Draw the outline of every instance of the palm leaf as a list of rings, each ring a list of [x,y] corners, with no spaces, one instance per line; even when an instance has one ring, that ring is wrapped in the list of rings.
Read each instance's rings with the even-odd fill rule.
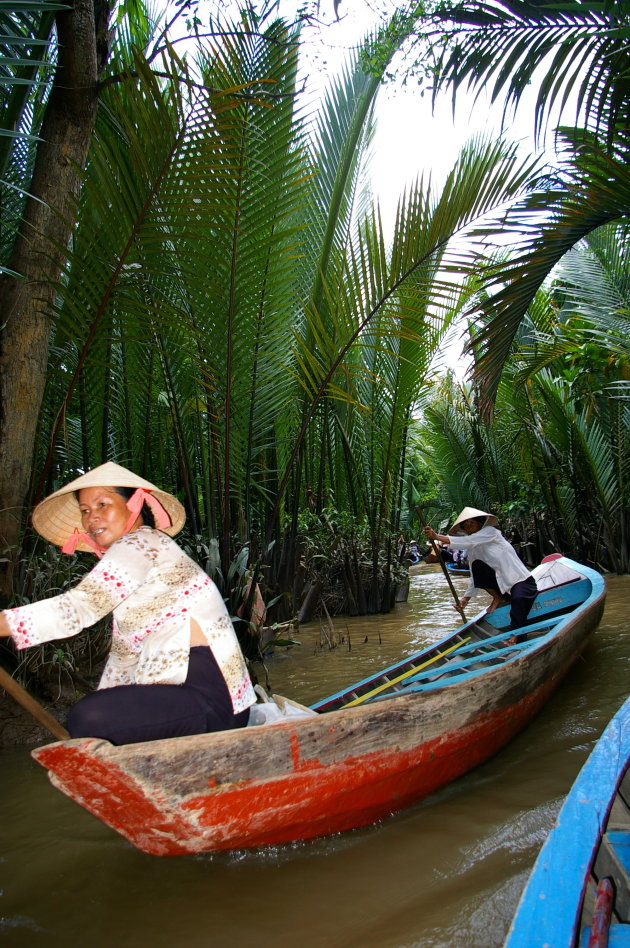
[[[523,234],[518,251],[511,259],[491,266],[485,271],[485,285],[490,294],[481,304],[481,311],[489,321],[475,338],[476,373],[482,383],[481,395],[487,409],[495,393],[502,368],[506,361],[519,325],[536,294],[556,265],[578,242],[603,225],[623,217],[630,212],[630,177],[625,163],[594,147],[584,150],[574,166],[568,166],[565,179],[554,189],[543,188],[509,210],[506,216],[506,228],[516,234]],[[540,214],[547,208],[550,212],[547,220]]]
[[[569,100],[575,99],[576,117],[581,116],[596,129],[603,127],[610,140],[615,135],[615,128],[627,126],[629,104],[623,78],[628,72],[628,34],[630,6],[625,0],[614,3],[547,2],[533,3],[528,0],[501,0],[497,3],[480,1],[442,4],[433,16],[434,29],[430,34],[437,52],[436,78],[434,96],[445,86],[452,85],[454,93],[465,84],[474,88],[490,88],[492,101],[503,97],[507,108],[516,105],[544,67],[545,72],[539,85],[535,108],[536,131],[540,132],[555,107],[564,108]]]

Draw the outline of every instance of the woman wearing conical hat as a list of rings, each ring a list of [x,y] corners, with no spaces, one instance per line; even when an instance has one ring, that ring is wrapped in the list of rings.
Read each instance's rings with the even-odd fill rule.
[[[33,526],[43,537],[70,553],[76,549],[95,552],[99,562],[73,589],[54,597],[0,613],[0,636],[12,636],[18,649],[72,636],[111,613],[113,617],[112,648],[96,691],[80,700],[70,712],[67,726],[72,737],[100,737],[118,745],[245,726],[256,698],[234,630],[220,593],[210,578],[172,539],[183,527],[186,515],[180,502],[172,495],[110,461],[76,479],[41,502],[33,512]]]
[[[491,612],[506,601],[510,601],[510,629],[516,629],[523,625],[532,607],[537,591],[535,579],[522,562],[511,545],[496,527],[497,518],[491,514],[471,507],[465,507],[450,528],[448,535],[439,535],[429,526],[425,527],[425,535],[431,540],[437,540],[452,547],[466,551],[471,572],[471,582],[459,603],[464,608],[479,588],[485,589],[493,599],[487,611]]]

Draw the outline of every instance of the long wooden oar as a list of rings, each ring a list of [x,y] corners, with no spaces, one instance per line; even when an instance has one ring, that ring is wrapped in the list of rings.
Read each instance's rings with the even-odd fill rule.
[[[443,657],[451,653],[469,642],[471,637],[470,636],[461,640],[449,648],[439,652],[430,659],[419,665],[413,667],[397,677],[386,682],[380,685],[371,691],[354,699],[342,707],[345,708],[352,707],[361,703],[390,688],[404,679],[431,665]]]
[[[66,729],[51,715],[24,689],[0,666],[0,687],[5,690],[26,710],[52,733],[58,740],[67,740],[70,736]]]
[[[450,588],[452,594],[455,601],[456,610],[460,613],[461,617],[466,621],[465,613],[453,584],[447,568],[439,550],[434,540],[431,540],[432,547]],[[421,507],[416,507],[415,510],[423,529],[427,526]]]

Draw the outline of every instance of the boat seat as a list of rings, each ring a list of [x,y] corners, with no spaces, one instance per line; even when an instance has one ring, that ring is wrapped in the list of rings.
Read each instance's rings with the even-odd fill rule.
[[[618,794],[616,801],[620,798],[625,805],[629,820],[630,822],[630,767],[625,773],[618,790]]]
[[[608,940],[607,942],[608,948],[628,948],[630,945],[630,925],[618,923],[619,924],[612,923],[608,929]],[[582,930],[579,942],[579,948],[588,948],[588,944],[591,930],[590,927],[586,927]]]
[[[610,877],[614,882],[616,894],[614,913],[621,922],[630,922],[630,831],[626,829],[610,829],[603,835],[596,858],[593,873],[596,879]]]
[[[590,594],[592,590],[592,585],[589,579],[580,579],[561,586],[539,591],[530,611],[525,627],[535,624],[544,618],[552,618],[559,617],[568,613],[578,604],[584,601]],[[496,628],[506,624],[505,620],[509,613],[509,605],[498,607],[491,615],[485,616],[485,620]]]

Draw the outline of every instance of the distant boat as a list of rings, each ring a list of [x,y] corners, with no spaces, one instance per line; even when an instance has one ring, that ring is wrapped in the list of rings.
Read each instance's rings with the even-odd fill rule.
[[[563,557],[552,557],[534,570],[540,588],[526,625],[519,630],[528,639],[513,645],[507,605],[488,615],[481,613],[445,638],[410,657],[313,705],[310,716],[275,724],[123,746],[88,738],[60,741],[32,751],[55,786],[147,854],[167,855],[249,848],[311,838],[370,824],[423,798],[489,758],[519,732],[539,712],[585,646],[602,615],[605,596],[604,580],[597,572]]]
[[[522,896],[504,948],[529,948],[546,945],[556,948],[604,948],[630,945],[630,749],[630,698],[611,720],[576,779],[560,811],[556,823],[539,855]]]
[[[451,562],[446,564],[448,570],[454,574],[465,575],[470,575],[470,568],[467,566],[463,567]]]

